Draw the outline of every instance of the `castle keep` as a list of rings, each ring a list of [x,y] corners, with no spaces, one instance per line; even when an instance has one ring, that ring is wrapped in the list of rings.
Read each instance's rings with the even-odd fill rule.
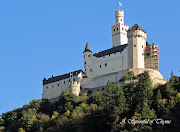
[[[53,102],[58,100],[59,97],[64,90],[66,90],[75,94],[78,95],[84,92],[92,93],[93,92],[99,91],[99,92],[103,91],[106,84],[108,80],[114,83],[119,82],[122,78],[124,74],[130,71],[133,71],[135,75],[139,75],[145,71],[148,71],[152,81],[153,85],[166,83],[159,71],[159,66],[158,62],[159,56],[159,51],[158,46],[153,43],[151,45],[147,43],[147,33],[139,25],[135,24],[133,27],[129,28],[129,26],[124,24],[124,10],[116,10],[115,13],[116,24],[111,27],[112,31],[112,48],[99,52],[92,54],[89,43],[87,42],[83,53],[84,61],[84,71],[79,70],[62,75],[54,77],[48,79],[44,78],[43,83],[43,92],[42,99],[48,99]]]

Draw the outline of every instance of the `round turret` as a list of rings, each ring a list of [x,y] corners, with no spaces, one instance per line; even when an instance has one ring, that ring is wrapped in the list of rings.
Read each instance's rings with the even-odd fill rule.
[[[124,11],[122,10],[116,10],[115,12],[116,24],[120,24],[118,23],[123,24],[124,24]]]
[[[77,95],[78,96],[79,96],[80,90],[80,83],[76,81],[73,81],[70,86],[70,92],[72,92],[72,93]]]
[[[90,70],[91,61],[92,53],[90,49],[90,47],[87,41],[85,49],[83,53],[84,53],[84,66],[85,72],[87,76],[90,74],[88,73]]]
[[[128,30],[128,62],[129,68],[145,68],[144,57],[144,51],[146,47],[146,45],[147,33],[137,24],[136,23],[133,27]]]

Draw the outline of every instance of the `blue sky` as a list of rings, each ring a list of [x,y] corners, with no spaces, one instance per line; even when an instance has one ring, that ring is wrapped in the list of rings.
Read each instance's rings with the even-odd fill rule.
[[[53,74],[54,76],[64,74],[79,69],[83,69],[83,52],[87,39],[94,54],[96,50],[101,51],[112,47],[111,32],[111,26],[115,24],[114,12],[119,8],[118,6],[118,0],[93,0],[89,1],[81,0],[76,1],[72,0],[66,1],[55,0],[51,1],[47,0],[5,0],[0,2],[0,83],[0,114],[22,106],[29,103],[33,98],[37,99],[41,99],[42,95],[42,81],[44,77],[49,78]],[[171,69],[174,73],[174,74],[179,76],[180,65],[179,56],[180,44],[179,40],[180,22],[180,7],[179,9],[180,1],[178,0],[153,0],[149,1],[143,0],[121,0],[123,5],[122,9],[125,11],[125,23],[131,27],[137,23],[147,32],[148,38],[148,44],[153,42],[159,45],[160,49],[160,58],[159,63],[160,67],[160,71],[163,75],[165,80],[170,77]]]

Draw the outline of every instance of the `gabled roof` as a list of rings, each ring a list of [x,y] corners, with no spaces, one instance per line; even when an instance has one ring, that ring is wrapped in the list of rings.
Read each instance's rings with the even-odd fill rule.
[[[69,78],[72,76],[70,75],[76,76],[81,72],[85,74],[82,70],[79,70],[72,72],[62,75],[53,77],[53,76],[47,80],[44,78],[43,81],[43,85],[44,85],[54,82],[59,81],[64,79]]]
[[[128,31],[141,30],[146,33],[145,30],[144,30],[137,24],[135,24],[135,25],[128,30]]]
[[[123,51],[127,46],[127,44],[125,44],[123,45],[118,46],[102,51],[94,54],[92,55],[98,58],[106,55],[114,54],[112,53],[114,53]]]
[[[83,53],[86,52],[91,52],[92,53],[90,49],[90,47],[88,43],[87,41],[85,49]]]

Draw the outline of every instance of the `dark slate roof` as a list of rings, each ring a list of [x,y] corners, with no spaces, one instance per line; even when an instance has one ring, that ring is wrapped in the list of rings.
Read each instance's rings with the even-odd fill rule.
[[[76,76],[81,72],[85,73],[81,70],[77,70],[77,71],[72,72],[62,75],[53,77],[53,76],[47,80],[44,78],[43,81],[43,85],[47,84],[58,81],[65,79],[70,77],[73,72],[73,76]]]
[[[83,53],[88,51],[92,53],[90,49],[90,47],[87,41],[85,49]]]
[[[118,46],[102,51],[94,54],[92,55],[98,58],[106,55],[113,54],[114,53],[123,51],[127,46],[127,44],[122,45]]]
[[[135,24],[135,25],[128,30],[128,31],[141,30],[145,32],[146,34],[145,30],[144,30],[137,24]]]

